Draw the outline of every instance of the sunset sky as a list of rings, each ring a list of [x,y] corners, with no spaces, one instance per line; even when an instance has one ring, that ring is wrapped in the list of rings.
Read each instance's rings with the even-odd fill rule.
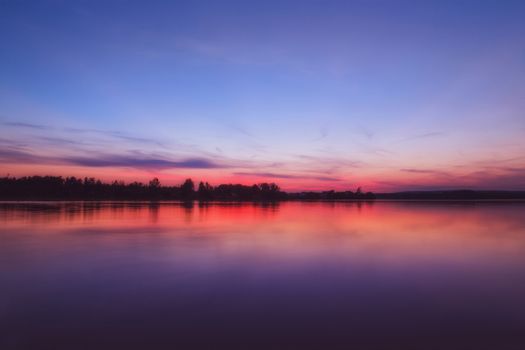
[[[273,181],[286,190],[354,189],[358,186],[374,191],[469,188],[480,189],[525,189],[525,1],[141,1],[0,1],[0,176],[44,175],[93,176],[104,180],[145,181],[157,176],[163,184],[176,184],[188,177],[216,184]]]

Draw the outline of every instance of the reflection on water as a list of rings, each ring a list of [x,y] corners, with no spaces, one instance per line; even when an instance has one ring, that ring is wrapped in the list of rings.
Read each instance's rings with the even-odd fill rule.
[[[0,349],[52,348],[57,349],[148,348],[185,349],[335,349],[525,349],[525,204],[334,203],[217,204],[78,202],[0,203]]]

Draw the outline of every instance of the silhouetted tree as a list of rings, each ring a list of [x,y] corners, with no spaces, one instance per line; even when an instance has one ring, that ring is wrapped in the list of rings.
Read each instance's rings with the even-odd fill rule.
[[[151,188],[159,188],[161,186],[160,183],[159,179],[155,177],[151,181],[150,179],[149,186]]]
[[[208,182],[204,183],[201,181],[199,184],[197,194],[199,199],[208,200],[212,199],[213,197],[213,188]]]
[[[181,194],[184,199],[191,199],[193,196],[195,190],[194,189],[195,186],[194,185],[193,181],[189,178],[185,180],[181,187]]]

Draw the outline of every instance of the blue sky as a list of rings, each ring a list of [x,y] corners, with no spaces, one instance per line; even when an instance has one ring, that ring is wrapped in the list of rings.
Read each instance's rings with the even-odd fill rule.
[[[145,1],[0,1],[0,121],[1,171],[15,175],[43,173],[99,176],[103,178],[146,179],[157,175],[165,182],[176,182],[188,176],[219,182],[277,181],[289,189],[351,188],[361,184],[375,190],[470,187],[475,188],[525,188],[525,39],[525,3],[516,1],[371,1]]]

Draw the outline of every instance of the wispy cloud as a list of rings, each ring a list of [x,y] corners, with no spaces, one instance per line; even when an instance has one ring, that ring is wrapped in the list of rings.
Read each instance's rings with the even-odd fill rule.
[[[445,132],[441,131],[434,131],[432,132],[428,132],[419,134],[411,135],[407,137],[403,138],[399,140],[401,142],[417,140],[421,139],[437,137],[444,136],[445,134]]]
[[[504,164],[517,162],[521,162],[525,160],[525,156],[520,155],[515,157],[494,159],[487,159],[475,162],[474,163],[475,165],[487,167],[493,167],[495,163],[496,164]]]
[[[65,127],[67,128],[54,127],[49,125],[37,124],[25,122],[10,121],[6,121],[1,123],[3,125],[16,128],[32,129],[36,131],[51,131],[58,132],[62,134],[66,133],[66,135],[77,134],[94,134],[141,144],[150,144],[166,148],[165,144],[157,139],[150,138],[133,135],[121,131],[113,130],[106,130],[90,128],[75,128]],[[80,144],[77,140],[68,139],[67,137],[54,137],[47,135],[39,136],[38,138],[57,144],[62,140],[64,144]]]
[[[446,172],[439,170],[427,169],[407,168],[402,168],[404,169],[399,169],[403,172],[413,173],[422,174],[426,174],[445,175],[451,175]]]
[[[155,139],[130,135],[126,133],[120,131],[112,130],[104,130],[88,128],[83,129],[81,128],[65,128],[64,131],[75,133],[86,133],[97,134],[111,137],[133,142],[138,143],[152,144],[158,146],[165,147],[164,143],[159,141]]]
[[[46,143],[59,146],[70,145],[83,145],[87,144],[85,142],[69,139],[59,137],[45,136],[38,136],[36,138],[45,142]]]
[[[375,133],[370,129],[361,125],[357,126],[357,127],[356,131],[365,138],[369,140],[370,140],[374,137]]]
[[[230,168],[230,165],[219,163],[213,160],[202,158],[188,158],[177,160],[156,157],[156,156],[143,154],[139,157],[132,155],[104,154],[95,154],[89,157],[81,156],[41,156],[28,152],[10,149],[0,150],[0,160],[5,163],[23,163],[46,164],[75,165],[89,167],[123,167],[141,169],[161,169],[182,168],[203,169]]]
[[[34,163],[38,161],[45,163],[48,160],[47,157],[39,157],[33,154],[23,151],[14,149],[10,149],[6,148],[7,149],[0,149],[0,160],[4,163]]]
[[[81,157],[65,157],[61,159],[70,164],[92,167],[128,167],[142,169],[159,169],[182,168],[204,169],[221,168],[227,167],[206,159],[192,158],[176,161],[158,158],[138,158],[126,156],[114,155],[104,155],[95,158]]]
[[[302,154],[295,154],[294,157],[301,160],[318,165],[322,165],[324,167],[330,167],[337,168],[342,167],[355,168],[359,168],[365,165],[365,163],[361,161],[357,160],[351,160],[341,157],[336,157],[328,155],[326,156],[322,156]],[[320,150],[326,153],[331,153],[330,151],[326,151]]]
[[[305,179],[323,181],[343,181],[340,179],[335,177],[321,176],[300,175],[286,174],[279,174],[267,172],[235,172],[234,175],[242,176],[257,177],[273,178],[286,179]]]
[[[3,125],[12,127],[27,128],[32,129],[45,130],[50,128],[49,126],[37,124],[22,122],[2,122]]]
[[[310,142],[315,142],[320,141],[324,139],[328,136],[328,129],[325,127],[321,127],[319,130],[319,136],[315,138],[310,140]]]

